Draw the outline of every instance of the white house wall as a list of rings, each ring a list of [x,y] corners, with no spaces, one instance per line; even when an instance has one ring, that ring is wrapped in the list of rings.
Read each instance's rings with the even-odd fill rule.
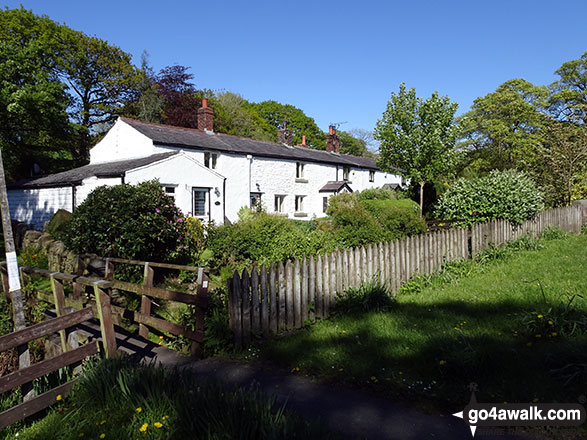
[[[138,131],[119,118],[117,121],[100,142],[90,150],[90,162],[91,164],[149,156],[156,153],[152,140]]]
[[[83,180],[82,184],[76,187],[75,194],[75,205],[76,207],[83,203],[87,197],[92,191],[98,187],[103,186],[112,186],[117,185],[122,183],[122,177],[108,178],[102,178],[92,177]]]
[[[187,154],[177,156],[140,168],[128,171],[125,178],[125,183],[135,184],[157,178],[161,184],[175,187],[175,204],[185,215],[192,215],[193,206],[192,201],[192,187],[208,188],[210,198],[209,202],[211,220],[220,225],[224,222],[224,199],[223,188],[224,178],[220,175],[191,160]]]
[[[40,230],[44,225],[59,209],[64,209],[71,212],[73,203],[72,194],[72,186],[67,187],[28,189],[20,189],[8,190],[8,198],[11,218],[31,225]]]

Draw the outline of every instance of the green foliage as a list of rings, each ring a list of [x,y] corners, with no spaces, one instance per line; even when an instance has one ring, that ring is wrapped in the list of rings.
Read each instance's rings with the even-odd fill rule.
[[[419,213],[418,205],[409,199],[395,200],[395,194],[392,190],[373,189],[360,192],[356,192],[351,194],[345,193],[333,196],[329,200],[327,212],[332,218],[332,229],[336,242],[343,247],[359,246],[364,244],[391,240],[408,235],[423,233],[426,229],[426,225]]]
[[[550,86],[552,93],[550,98],[551,110],[558,119],[562,119],[573,122],[577,122],[582,121],[585,125],[587,122],[587,51],[578,59],[565,62],[555,73],[561,78]]]
[[[513,170],[499,171],[495,170],[484,177],[469,179],[460,178],[440,197],[437,207],[436,215],[440,218],[448,220],[455,220],[457,225],[465,226],[497,219],[504,219],[514,223],[519,224],[537,215],[543,209],[542,196],[535,184],[526,174]]]
[[[254,262],[260,264],[269,264],[293,258],[316,254],[319,250],[332,249],[331,241],[324,231],[317,229],[311,232],[307,233],[294,222],[282,217],[260,212],[239,221],[232,225],[223,225],[208,235],[207,246],[213,252],[215,267],[221,267],[227,265],[233,268],[241,269],[248,266]]]
[[[389,289],[378,280],[375,279],[363,284],[358,288],[351,288],[342,293],[337,294],[335,309],[336,313],[348,314],[370,312],[386,312],[393,308],[395,301]]]
[[[268,398],[255,388],[232,388],[212,382],[207,382],[186,370],[167,370],[163,368],[132,363],[127,357],[90,363],[71,396],[61,404],[45,418],[20,431],[18,438],[27,440],[42,439],[68,440],[82,437],[130,440],[145,438],[156,440],[194,438],[280,439],[285,438],[336,438],[321,424],[309,423],[290,414],[272,398]]]
[[[316,124],[313,118],[309,117],[300,109],[288,104],[283,104],[270,100],[252,104],[251,107],[265,120],[273,127],[274,132],[277,133],[277,129],[281,127],[286,120],[287,128],[293,130],[293,141],[294,145],[301,144],[302,138],[302,134],[306,136],[307,144],[312,148],[324,150],[326,137]]]
[[[59,209],[53,216],[49,221],[47,225],[47,232],[57,239],[60,239],[63,234],[67,228],[67,226],[71,220],[72,214],[68,211],[63,209]]]
[[[416,183],[420,184],[422,195],[424,183],[432,181],[442,174],[450,173],[454,164],[456,153],[454,146],[457,134],[454,116],[458,105],[450,101],[449,97],[440,97],[436,91],[432,96],[425,100],[416,97],[415,89],[407,90],[403,82],[398,94],[393,93],[382,118],[378,120],[375,131],[375,138],[381,142],[378,163],[381,169],[400,174]]]
[[[558,226],[550,226],[545,229],[541,235],[541,239],[546,240],[555,240],[567,238],[570,234],[568,233]]]
[[[30,246],[20,252],[19,259],[19,264],[25,266],[43,269],[48,269],[48,262],[47,251],[37,246]]]
[[[165,195],[157,181],[149,181],[134,186],[130,185],[103,186],[95,189],[75,211],[64,238],[64,242],[69,249],[81,253],[95,253],[99,255],[148,261],[186,261],[193,251],[188,235],[188,228],[181,213],[169,196]]]

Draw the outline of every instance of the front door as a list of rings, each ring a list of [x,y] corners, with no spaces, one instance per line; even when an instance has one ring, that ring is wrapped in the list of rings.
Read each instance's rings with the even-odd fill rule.
[[[210,188],[192,188],[193,197],[192,198],[193,208],[192,212],[194,217],[198,218],[203,221],[208,222],[211,220],[210,215]]]

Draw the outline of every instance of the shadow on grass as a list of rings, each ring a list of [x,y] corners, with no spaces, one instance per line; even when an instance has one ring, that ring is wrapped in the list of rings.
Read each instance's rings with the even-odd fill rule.
[[[469,384],[477,383],[479,400],[487,402],[529,402],[537,399],[541,402],[576,402],[579,396],[587,393],[587,337],[583,331],[566,337],[543,335],[538,338],[529,332],[524,319],[535,312],[535,304],[524,309],[519,302],[505,302],[486,304],[474,304],[461,301],[449,301],[426,305],[400,303],[391,312],[356,314],[336,317],[291,335],[263,344],[262,356],[278,363],[342,382],[348,382],[371,388],[376,392],[399,394],[404,398],[430,402],[456,410],[467,402],[470,394]]]

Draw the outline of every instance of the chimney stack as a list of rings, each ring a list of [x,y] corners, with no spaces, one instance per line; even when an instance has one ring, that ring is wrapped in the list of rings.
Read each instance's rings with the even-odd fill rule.
[[[298,147],[307,148],[308,148],[308,145],[306,143],[306,136],[304,135],[302,136],[302,140],[301,144],[297,145]]]
[[[329,129],[329,134],[326,135],[326,151],[328,152],[332,152],[339,153],[340,151],[340,137],[336,134],[336,130],[334,126],[330,124]]]
[[[283,128],[279,129],[278,132],[278,143],[287,145],[288,146],[293,146],[293,131],[289,129],[287,129],[287,126],[286,121],[283,121],[282,126]]]
[[[198,129],[207,131],[212,132],[213,128],[214,110],[208,106],[208,98],[202,98],[202,107],[197,110],[197,125]]]

